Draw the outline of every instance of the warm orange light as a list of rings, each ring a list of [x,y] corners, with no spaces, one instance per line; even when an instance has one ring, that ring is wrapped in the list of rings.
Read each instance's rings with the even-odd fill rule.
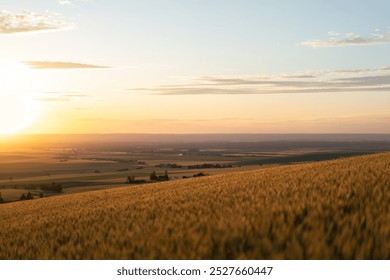
[[[36,100],[32,99],[28,97],[20,96],[0,96],[0,134],[12,134],[17,133],[21,131],[36,121],[41,109],[40,103]]]

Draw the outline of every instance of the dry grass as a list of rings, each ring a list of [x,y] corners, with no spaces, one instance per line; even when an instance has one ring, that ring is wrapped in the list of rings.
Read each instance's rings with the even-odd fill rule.
[[[218,175],[209,177],[93,192],[0,205],[0,259],[390,259],[390,153],[332,161]]]

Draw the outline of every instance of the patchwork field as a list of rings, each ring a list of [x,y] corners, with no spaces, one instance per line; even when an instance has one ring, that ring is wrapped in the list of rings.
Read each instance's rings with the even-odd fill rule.
[[[0,259],[390,259],[390,153],[321,162],[278,167],[254,171],[237,172],[206,177],[66,195],[0,205]]]
[[[56,135],[48,137],[52,142],[45,143],[31,142],[32,143],[7,148],[4,143],[0,141],[0,191],[4,201],[11,202],[20,200],[22,196],[29,193],[35,198],[90,191],[116,188],[124,185],[129,175],[139,181],[149,182],[150,175],[154,172],[162,176],[166,170],[173,181],[201,173],[210,175],[225,174],[240,171],[264,169],[280,165],[288,165],[306,162],[314,162],[345,157],[390,151],[390,141],[386,138],[355,138],[341,140],[334,136],[322,136],[325,140],[289,140],[292,136],[279,138],[281,140],[248,142],[235,142],[230,139],[216,141],[194,142],[187,141],[163,142],[118,142],[113,139],[109,142],[105,142],[99,137],[94,137],[94,142],[79,142],[71,141],[70,136],[63,136],[62,142],[56,142]],[[63,187],[54,192],[50,186],[54,183]]]

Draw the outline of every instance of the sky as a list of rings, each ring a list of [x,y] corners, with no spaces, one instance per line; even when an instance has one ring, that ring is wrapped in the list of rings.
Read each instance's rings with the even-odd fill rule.
[[[390,16],[390,1],[329,0],[325,1],[313,0],[282,1],[276,0],[140,0],[0,0],[0,133],[217,133],[390,133]]]

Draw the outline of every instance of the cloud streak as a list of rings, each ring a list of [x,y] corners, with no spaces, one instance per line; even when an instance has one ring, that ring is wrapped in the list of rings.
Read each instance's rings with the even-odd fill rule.
[[[72,5],[73,3],[71,1],[67,0],[58,0],[58,3],[61,5]]]
[[[55,19],[50,15],[44,15],[32,12],[13,13],[9,11],[3,10],[0,13],[0,35],[7,35],[21,33],[29,33],[34,32],[47,31],[60,30],[69,27],[65,22],[59,19]]]
[[[58,0],[58,3],[61,5],[73,5],[75,1],[76,2],[89,2],[89,0]]]
[[[58,0],[58,3],[61,5],[72,5],[73,3],[71,1],[67,0]]]
[[[34,69],[87,69],[106,68],[110,68],[112,67],[96,65],[79,63],[69,62],[62,62],[42,61],[25,61],[27,62],[22,62],[28,67]]]
[[[187,84],[169,85],[164,85],[156,87],[130,89],[131,91],[142,92],[150,94],[171,96],[176,95],[242,95],[255,94],[259,95],[280,94],[319,93],[340,93],[365,92],[369,93],[378,92],[390,92],[390,67],[383,67],[381,68],[373,69],[331,70],[314,72],[311,74],[283,75],[272,77],[202,77],[194,79]]]
[[[388,32],[381,34],[377,34],[361,35],[354,33],[349,33],[342,35],[333,32],[329,32],[330,38],[326,40],[313,40],[307,41],[302,43],[302,45],[310,47],[332,47],[355,46],[374,45],[383,44],[390,44],[390,33]]]
[[[54,98],[48,97],[44,97],[46,98],[39,98],[35,99],[37,100],[45,102],[67,102],[72,100],[68,98],[58,97],[52,97]]]

